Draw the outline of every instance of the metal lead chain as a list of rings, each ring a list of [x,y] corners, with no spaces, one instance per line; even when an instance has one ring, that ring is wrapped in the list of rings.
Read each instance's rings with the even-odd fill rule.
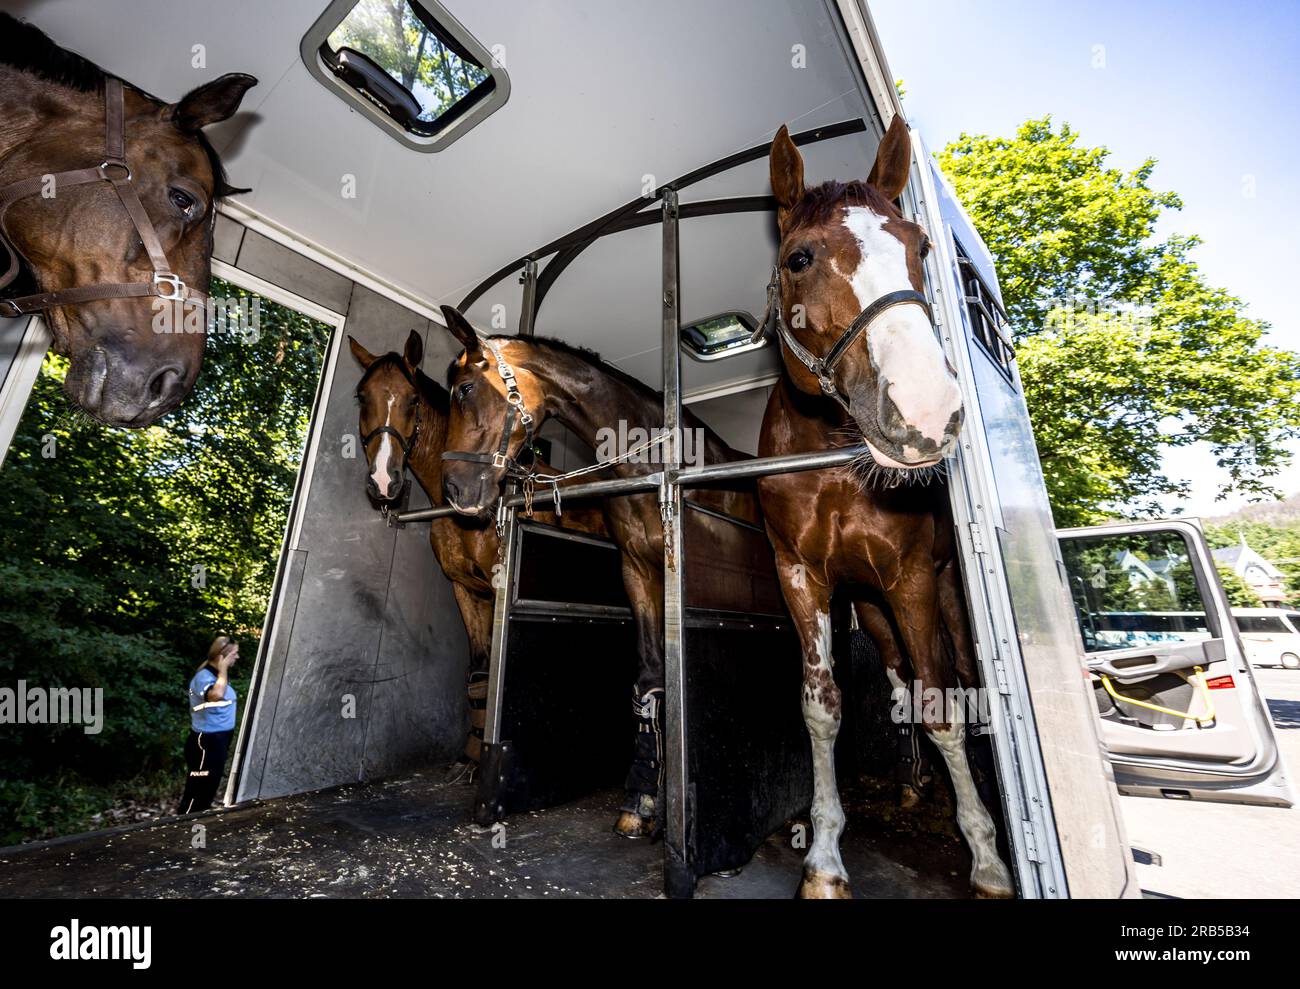
[[[673,536],[675,522],[672,502],[669,495],[670,486],[665,485],[660,488],[660,511],[663,533],[666,569],[675,572],[677,568],[675,556],[675,543]]]

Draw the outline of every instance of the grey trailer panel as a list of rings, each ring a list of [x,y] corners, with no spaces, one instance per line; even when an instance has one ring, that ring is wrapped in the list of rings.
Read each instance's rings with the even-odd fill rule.
[[[967,398],[967,426],[953,477],[954,512],[963,544],[967,583],[985,685],[996,686],[994,731],[1011,735],[996,738],[1009,817],[1019,812],[1023,820],[1025,845],[1017,853],[1033,862],[1040,896],[1111,897],[1137,894],[1112,772],[1101,744],[1057,547],[1042,471],[1015,363],[1001,368],[976,337],[968,318],[954,236],[996,297],[997,288],[988,254],[969,220],[918,140],[925,219],[935,244],[938,290],[949,323],[946,334]],[[1064,869],[1065,889],[1052,880],[1054,862]],[[974,579],[972,561],[979,561],[979,581]]]
[[[376,354],[401,349],[412,329],[428,340],[426,362],[436,376],[448,357],[446,333],[429,333],[429,321],[369,289],[347,282],[347,293],[331,284],[331,300],[348,300],[345,329],[335,334],[304,468],[305,480],[295,502],[286,552],[253,682],[230,790],[235,801],[272,797],[388,775],[454,757],[465,739],[464,680],[468,659],[466,638],[450,585],[439,568],[424,534],[412,535],[385,526],[364,495],[365,455],[358,442],[355,390],[360,374],[343,337],[350,333]],[[239,265],[259,277],[281,285],[320,287],[320,280],[291,277],[313,263],[251,234],[243,236]],[[427,507],[425,493],[412,486],[411,507]]]

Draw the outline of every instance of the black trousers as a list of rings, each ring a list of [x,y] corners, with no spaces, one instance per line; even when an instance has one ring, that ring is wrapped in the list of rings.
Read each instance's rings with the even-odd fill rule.
[[[226,761],[233,730],[218,732],[198,732],[191,730],[185,745],[185,757],[189,771],[178,813],[183,814],[195,813],[208,809],[213,803]]]

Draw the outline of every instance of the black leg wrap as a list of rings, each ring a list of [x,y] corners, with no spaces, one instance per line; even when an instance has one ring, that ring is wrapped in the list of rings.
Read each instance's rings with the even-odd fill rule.
[[[637,725],[637,730],[632,763],[624,786],[629,798],[622,809],[636,813],[642,813],[642,804],[638,797],[644,795],[655,799],[659,794],[662,786],[663,768],[663,745],[662,720],[663,688],[654,688],[642,695],[638,695],[634,687],[633,707]]]

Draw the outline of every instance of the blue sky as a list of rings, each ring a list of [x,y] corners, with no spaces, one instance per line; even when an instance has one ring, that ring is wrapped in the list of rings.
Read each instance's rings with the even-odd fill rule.
[[[1249,315],[1271,322],[1270,343],[1300,350],[1300,304],[1296,295],[1300,199],[1300,0],[1221,2],[1158,0],[1064,2],[1060,0],[869,0],[894,76],[904,79],[906,113],[934,150],[962,132],[1010,134],[1025,119],[1049,113],[1080,132],[1080,143],[1109,147],[1112,163],[1130,170],[1149,156],[1159,160],[1150,184],[1179,193],[1185,208],[1168,216],[1157,233],[1196,233],[1206,241],[1193,255],[1211,283],[1227,288],[1249,304]],[[1191,499],[1169,506],[1171,514],[1220,514],[1242,500],[1214,501],[1220,476],[1207,450],[1176,451],[1166,462],[1171,476],[1195,480]],[[1286,493],[1300,492],[1300,455],[1276,484]]]

